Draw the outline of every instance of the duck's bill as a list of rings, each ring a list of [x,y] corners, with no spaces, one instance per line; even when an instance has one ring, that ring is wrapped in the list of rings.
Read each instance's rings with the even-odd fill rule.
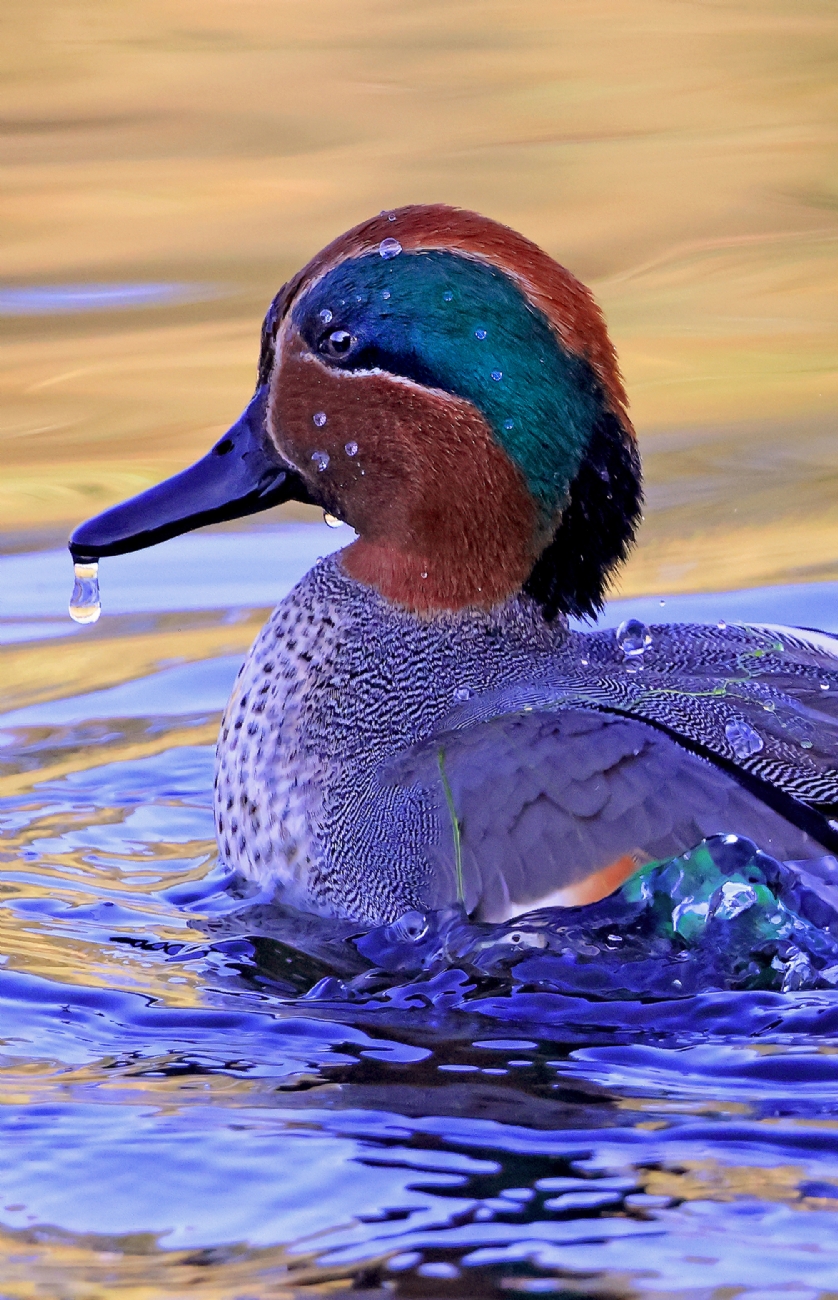
[[[303,479],[279,459],[266,434],[267,387],[260,387],[241,416],[209,453],[189,468],[167,480],[81,524],[70,537],[69,548],[75,561],[117,555],[146,548],[201,526],[246,516],[290,500],[313,503]]]

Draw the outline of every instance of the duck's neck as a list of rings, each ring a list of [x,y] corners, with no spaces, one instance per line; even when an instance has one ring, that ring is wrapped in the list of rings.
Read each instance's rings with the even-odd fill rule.
[[[458,539],[459,544],[446,546],[444,536],[419,548],[403,549],[385,540],[358,539],[341,553],[342,566],[349,576],[376,590],[387,599],[404,608],[420,614],[495,606],[521,590],[533,567],[535,557],[531,544],[495,533],[479,536],[482,530],[474,529],[474,536]]]
[[[519,472],[486,434],[483,446],[460,448],[448,458],[428,458],[424,465],[415,449],[412,460],[420,462],[414,473],[401,477],[395,488],[385,481],[355,512],[354,523],[360,538],[341,553],[344,571],[398,605],[421,614],[492,607],[520,592],[547,540],[535,506]],[[461,460],[471,454],[474,464],[464,467]]]

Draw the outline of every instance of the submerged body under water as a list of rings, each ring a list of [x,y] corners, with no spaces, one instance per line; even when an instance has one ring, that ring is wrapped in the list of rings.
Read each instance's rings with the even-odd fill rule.
[[[214,730],[243,651],[283,579],[262,582],[271,531],[174,542],[165,556],[103,563],[104,618],[91,638],[58,621],[66,599],[67,559],[46,553],[2,558],[7,706],[1,719],[3,892],[0,982],[3,1034],[0,1170],[0,1277],[4,1296],[294,1296],[354,1287],[364,1294],[419,1296],[500,1294],[834,1296],[838,1281],[838,862],[780,863],[746,840],[718,835],[675,860],[646,867],[606,900],[581,909],[549,909],[497,925],[471,924],[454,908],[377,927],[320,920],[277,907],[217,864],[211,808]],[[750,618],[813,625],[814,588],[667,601],[666,618]],[[295,534],[298,571],[341,536],[305,529]],[[649,610],[612,609],[611,623]]]

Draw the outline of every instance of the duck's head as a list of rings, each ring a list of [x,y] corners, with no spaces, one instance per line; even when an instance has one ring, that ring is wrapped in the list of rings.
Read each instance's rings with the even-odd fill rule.
[[[586,287],[532,243],[498,223],[473,213],[436,205],[406,207],[368,220],[334,241],[279,291],[264,320],[256,393],[242,417],[201,461],[181,474],[78,527],[69,544],[75,558],[96,558],[148,546],[200,525],[246,515],[290,498],[316,504],[352,525],[359,538],[341,554],[346,571],[406,607],[422,612],[491,605],[523,588],[541,602],[546,612],[591,613],[601,606],[608,574],[625,556],[639,517],[641,495],[639,459],[615,355],[601,315]]]

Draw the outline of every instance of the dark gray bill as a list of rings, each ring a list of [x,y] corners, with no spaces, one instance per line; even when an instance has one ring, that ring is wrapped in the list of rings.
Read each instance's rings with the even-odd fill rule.
[[[313,503],[303,479],[292,469],[281,462],[266,433],[267,384],[259,387],[242,415],[207,455],[179,474],[81,524],[70,537],[69,548],[75,562],[140,550],[204,525],[246,516],[289,500]]]

